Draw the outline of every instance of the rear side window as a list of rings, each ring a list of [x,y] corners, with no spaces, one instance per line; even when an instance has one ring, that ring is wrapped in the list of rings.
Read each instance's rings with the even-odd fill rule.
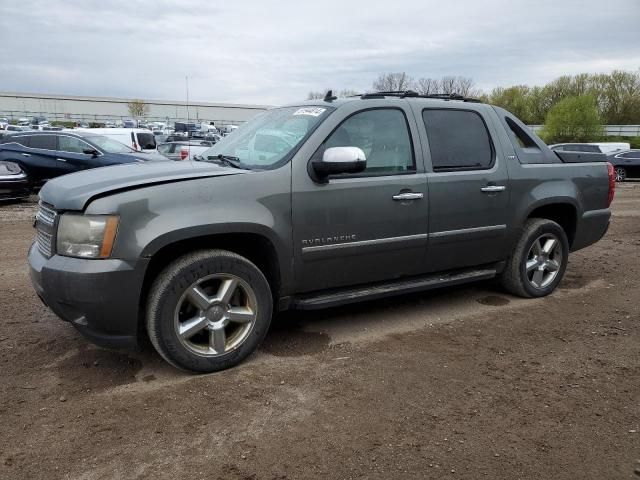
[[[436,109],[426,109],[422,114],[427,133],[433,167],[435,171],[468,170],[487,169],[492,166],[494,157],[493,149],[489,134],[482,118],[478,113],[464,110]]]
[[[170,144],[163,144],[158,146],[158,152],[162,154],[170,153],[170,152],[172,145]]]
[[[38,149],[57,150],[57,143],[56,136],[52,135],[32,135],[30,142],[30,148]]]
[[[640,151],[636,151],[638,152],[628,152],[621,155],[620,156],[620,157],[630,159],[640,159]]]
[[[151,133],[137,133],[138,144],[141,149],[156,149],[156,143],[154,135]]]
[[[31,137],[29,136],[7,135],[2,139],[2,143],[17,143],[23,146],[28,147],[29,147]]]
[[[513,137],[521,148],[531,148],[540,149],[535,142],[527,132],[526,132],[517,124],[511,119],[505,116],[505,120],[508,126]],[[563,147],[558,147],[559,151],[563,149]]]

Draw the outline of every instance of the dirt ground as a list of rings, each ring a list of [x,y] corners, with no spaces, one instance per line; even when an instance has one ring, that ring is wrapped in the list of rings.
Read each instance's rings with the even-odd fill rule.
[[[611,230],[600,243],[572,255],[565,278],[556,294],[539,300],[521,300],[504,294],[485,283],[311,313],[288,313],[278,318],[260,351],[242,365],[219,374],[191,376],[166,366],[153,351],[119,352],[95,348],[41,304],[29,284],[25,254],[34,234],[31,224],[35,205],[26,203],[0,207],[0,479],[206,478],[211,479],[357,479],[453,478],[476,479],[638,479],[633,470],[640,469],[640,183],[626,183],[617,189]]]

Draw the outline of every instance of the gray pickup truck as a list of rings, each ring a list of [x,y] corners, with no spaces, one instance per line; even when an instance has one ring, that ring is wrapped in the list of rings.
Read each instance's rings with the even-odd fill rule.
[[[426,98],[411,92],[385,92],[338,100],[332,97],[266,111],[203,153],[204,161],[131,164],[72,174],[48,182],[41,191],[36,221],[37,235],[29,253],[31,279],[37,293],[52,310],[98,345],[133,346],[145,334],[165,360],[183,369],[207,373],[230,367],[245,359],[264,339],[275,311],[315,309],[496,277],[505,290],[525,298],[549,295],[562,279],[570,253],[598,241],[607,232],[614,189],[613,171],[603,154],[553,152],[508,111],[458,96]]]

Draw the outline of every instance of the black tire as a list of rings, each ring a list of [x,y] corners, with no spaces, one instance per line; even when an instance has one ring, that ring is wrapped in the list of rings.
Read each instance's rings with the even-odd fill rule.
[[[627,177],[627,173],[625,167],[615,166],[614,169],[615,182],[623,182],[625,181]]]
[[[235,366],[251,354],[263,340],[270,326],[273,308],[273,302],[269,284],[262,272],[251,262],[243,257],[225,250],[203,250],[184,255],[165,268],[155,280],[148,295],[146,309],[146,323],[149,339],[160,355],[168,362],[178,368],[204,373],[218,371]],[[179,303],[183,304],[187,289],[201,280],[212,276],[225,274],[236,277],[247,284],[252,291],[256,304],[255,319],[245,339],[231,350],[221,354],[199,354],[189,349],[179,337],[175,320]]]
[[[566,233],[557,223],[547,219],[538,219],[534,218],[526,221],[520,238],[504,270],[498,277],[501,286],[507,291],[515,295],[526,298],[541,297],[551,294],[561,281],[567,266],[568,260],[569,247]],[[554,237],[559,241],[561,250],[561,259],[558,263],[559,267],[555,276],[552,281],[539,287],[533,285],[526,268],[529,255],[534,243],[545,236]]]

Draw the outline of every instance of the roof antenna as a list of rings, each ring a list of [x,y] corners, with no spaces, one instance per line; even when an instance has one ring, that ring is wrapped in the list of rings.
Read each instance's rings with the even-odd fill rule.
[[[333,95],[333,93],[331,89],[328,89],[326,93],[323,100],[326,102],[332,102],[332,101],[337,99],[338,97]]]

